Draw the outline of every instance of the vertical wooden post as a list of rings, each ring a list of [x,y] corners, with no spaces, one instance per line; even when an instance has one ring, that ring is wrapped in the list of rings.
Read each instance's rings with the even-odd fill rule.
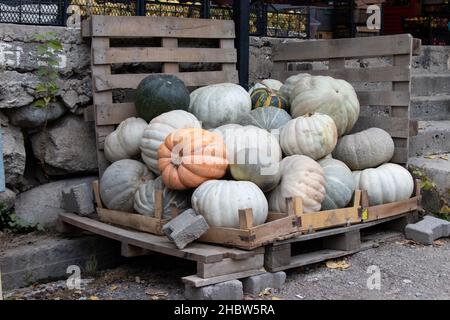
[[[210,17],[210,0],[202,0],[201,5],[201,18],[209,19]]]
[[[240,229],[245,230],[251,229],[253,226],[253,214],[252,209],[243,209],[239,210],[239,219]]]
[[[238,63],[237,63],[239,75],[239,81],[241,86],[247,90],[249,85],[249,28],[250,8],[250,4],[248,0],[241,1],[237,0],[233,0],[233,12],[236,31],[235,47],[237,48],[238,58]]]

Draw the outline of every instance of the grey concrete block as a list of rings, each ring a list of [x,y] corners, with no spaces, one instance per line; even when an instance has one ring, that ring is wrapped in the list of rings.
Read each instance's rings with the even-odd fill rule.
[[[80,266],[81,278],[86,278],[91,276],[93,272],[106,268],[114,267],[121,261],[120,250],[120,245],[118,242],[97,236],[87,236],[69,239],[61,237],[45,235],[40,236],[30,235],[30,240],[22,239],[23,245],[12,245],[0,250],[0,267],[2,272],[3,288],[7,290],[27,286],[35,282],[52,279],[66,279],[71,275],[67,273],[67,268],[72,265]]]
[[[254,294],[258,294],[267,288],[280,289],[282,288],[285,282],[286,278],[286,273],[281,271],[280,272],[270,273],[266,273],[246,278],[242,281],[244,290],[244,292]]]
[[[83,183],[72,187],[67,187],[62,190],[62,204],[63,208],[69,212],[73,212],[82,216],[88,215],[95,212],[92,183]]]
[[[450,119],[450,95],[437,95],[435,96],[427,96],[413,97],[411,100],[410,111],[410,115],[412,119],[423,120],[423,121],[430,120],[445,120]]]
[[[450,236],[450,222],[437,218],[430,216],[425,216],[423,220],[417,223],[413,224],[408,224],[405,229],[406,235],[407,238],[426,245],[432,245],[434,240],[444,237]]]
[[[187,285],[185,287],[185,298],[188,300],[243,300],[243,286],[241,281],[237,280],[233,280],[208,286],[197,288]]]
[[[414,96],[429,96],[441,94],[448,94],[450,91],[450,74],[444,74],[422,74],[414,75],[411,80],[411,89]]]
[[[440,154],[450,152],[450,120],[441,120],[439,121],[419,121],[419,130],[417,135],[410,138],[409,147],[409,152],[410,156],[417,156],[433,154]]]
[[[187,245],[197,239],[207,231],[209,227],[206,221],[203,216],[199,215],[192,209],[188,209],[179,215],[163,226],[163,231],[171,241],[173,241],[179,249],[183,249]]]

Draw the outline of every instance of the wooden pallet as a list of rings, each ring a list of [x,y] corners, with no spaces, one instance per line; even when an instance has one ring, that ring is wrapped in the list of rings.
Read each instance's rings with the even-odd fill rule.
[[[164,235],[162,227],[172,219],[169,219],[163,218],[163,193],[160,189],[155,191],[155,211],[153,217],[144,215],[107,209],[103,204],[101,198],[100,199],[99,185],[98,181],[94,181],[93,184],[94,196],[96,204],[96,211],[100,221],[124,227],[157,235]],[[172,206],[171,214],[171,218],[173,218],[177,216],[179,212],[176,206]]]
[[[297,236],[283,241],[279,241],[266,247],[265,256],[265,267],[267,271],[272,272],[295,268],[345,256],[375,247],[382,241],[388,240],[394,237],[400,237],[406,224],[416,222],[418,218],[417,212],[409,212],[387,218],[345,227],[335,228]],[[383,231],[379,231],[380,227]]]
[[[243,278],[259,274],[264,273],[264,248],[248,251],[214,245],[199,243],[192,243],[187,248],[180,250],[166,237],[125,229],[107,224],[92,218],[78,216],[72,213],[63,213],[59,215],[59,230],[62,232],[75,232],[83,230],[121,242],[122,255],[126,257],[131,257],[145,255],[150,251],[172,256],[193,261],[197,263],[197,274],[188,276],[182,278],[183,282],[195,287],[200,287],[231,280]]]
[[[360,116],[353,131],[357,132],[372,127],[378,127],[384,129],[392,136],[395,146],[395,150],[392,162],[406,165],[408,158],[408,138],[417,134],[418,128],[417,122],[409,119],[411,65],[412,55],[420,55],[420,40],[414,39],[408,34],[390,36],[376,36],[368,38],[361,38],[322,40],[286,43],[282,43],[275,46],[273,55],[274,65],[274,71],[272,77],[284,82],[289,76],[304,72],[315,75],[324,75],[346,80],[351,83],[386,84],[390,89],[377,91],[373,90],[356,90],[362,109],[372,106],[387,106],[390,111],[389,116]],[[382,57],[392,57],[392,65],[370,68],[349,68],[345,62],[349,60]],[[328,69],[307,70],[301,71],[295,69],[295,63],[302,62],[313,62],[316,61],[328,61]]]
[[[134,63],[156,63],[162,65],[161,72],[165,74],[173,74],[185,82],[186,86],[194,88],[200,86],[226,82],[239,83],[238,74],[236,69],[237,55],[234,43],[235,35],[234,21],[222,20],[198,19],[167,17],[148,17],[126,16],[118,17],[93,15],[90,19],[83,21],[82,30],[82,36],[91,38],[91,63],[93,96],[94,106],[85,111],[85,120],[94,120],[96,125],[97,156],[99,165],[100,177],[108,165],[103,152],[105,137],[114,130],[116,125],[127,118],[137,115],[133,101],[118,103],[113,100],[113,93],[122,89],[132,90],[136,89],[141,80],[150,74],[142,73],[112,74],[113,65]],[[189,72],[181,72],[180,63],[213,63],[220,66],[220,70]],[[112,41],[123,40],[144,40],[149,38],[160,39],[160,46],[153,46],[149,44],[145,46],[112,46]],[[217,47],[209,48],[188,47],[184,44],[179,46],[179,42],[186,39],[202,39],[210,41],[217,41]]]
[[[246,250],[251,250],[273,242],[280,238],[288,238],[298,232],[298,218],[295,213],[293,203],[293,199],[287,199],[288,213],[269,213],[268,218],[266,223],[256,226],[253,225],[253,216],[252,209],[239,210],[239,215],[240,229],[234,228],[211,227],[199,240],[203,242],[212,243],[240,248]]]

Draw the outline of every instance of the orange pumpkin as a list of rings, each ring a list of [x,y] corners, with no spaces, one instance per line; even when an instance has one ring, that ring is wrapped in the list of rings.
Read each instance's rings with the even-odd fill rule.
[[[197,128],[190,128],[186,129],[179,129],[170,134],[165,140],[158,150],[158,166],[164,183],[169,189],[182,190],[199,187],[198,186],[208,180],[221,178],[225,175],[228,164],[226,152],[226,147],[222,139],[218,134]]]

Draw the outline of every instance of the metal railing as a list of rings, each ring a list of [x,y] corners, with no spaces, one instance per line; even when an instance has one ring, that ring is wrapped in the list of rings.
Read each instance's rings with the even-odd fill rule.
[[[67,8],[71,5],[78,5],[83,18],[91,14],[102,15],[122,16],[126,15],[169,16],[196,18],[224,19],[229,20],[233,19],[233,10],[231,6],[208,5],[204,8],[205,3],[175,3],[161,2],[157,0],[0,0],[0,23],[8,23],[64,26],[67,19]],[[251,35],[274,37],[284,37],[307,38],[309,34],[309,15],[307,7],[291,9],[280,9],[273,5],[264,3],[264,1],[257,0],[251,2],[249,25]]]

